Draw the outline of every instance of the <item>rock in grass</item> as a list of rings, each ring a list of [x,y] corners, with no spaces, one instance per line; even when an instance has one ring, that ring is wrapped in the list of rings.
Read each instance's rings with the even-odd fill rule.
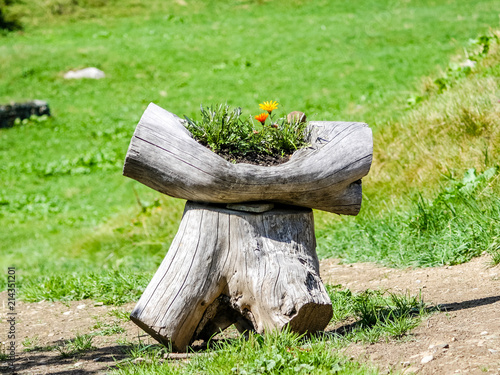
[[[74,71],[70,71],[64,74],[64,78],[67,79],[81,79],[85,78],[92,79],[100,79],[105,78],[105,73],[102,71],[94,67],[90,67]]]
[[[288,123],[301,123],[306,122],[307,119],[305,114],[303,112],[297,111],[293,111],[287,115],[287,119]]]
[[[25,120],[23,119],[28,119],[32,116],[40,116],[45,115],[50,116],[50,110],[47,101],[37,100],[27,102],[21,103],[12,103],[8,104],[0,105],[0,128],[12,127],[16,119]]]

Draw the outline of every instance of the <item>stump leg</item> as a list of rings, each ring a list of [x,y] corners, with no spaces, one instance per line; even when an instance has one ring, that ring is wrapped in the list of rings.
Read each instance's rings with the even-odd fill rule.
[[[218,207],[187,202],[179,230],[165,258],[131,314],[132,320],[159,341],[171,345],[175,350],[185,350],[190,343],[198,339],[206,339],[234,323],[240,331],[253,330],[259,333],[274,329],[281,329],[288,324],[295,333],[314,332],[325,328],[332,316],[331,302],[319,275],[319,264],[316,254],[313,215],[310,209],[295,208],[277,209],[257,214],[230,210]]]

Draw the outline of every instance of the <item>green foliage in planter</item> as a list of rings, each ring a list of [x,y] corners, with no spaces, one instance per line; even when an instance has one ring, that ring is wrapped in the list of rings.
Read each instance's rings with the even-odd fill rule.
[[[307,144],[306,122],[292,119],[288,121],[286,117],[274,119],[273,110],[277,108],[277,102],[271,102],[270,106],[262,103],[260,107],[268,112],[255,116],[257,125],[251,117],[244,117],[240,107],[232,108],[226,104],[218,104],[204,108],[201,104],[201,120],[197,121],[185,116],[185,126],[192,134],[195,139],[215,152],[228,154],[236,156],[245,156],[251,154],[264,154],[278,156],[288,155]]]

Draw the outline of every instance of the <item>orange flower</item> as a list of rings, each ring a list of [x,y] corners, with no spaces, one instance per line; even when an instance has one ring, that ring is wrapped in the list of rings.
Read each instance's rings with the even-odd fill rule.
[[[266,120],[269,115],[266,113],[262,113],[260,114],[255,116],[255,119],[261,123],[262,125],[264,124]]]
[[[275,101],[267,101],[260,104],[259,103],[259,107],[263,110],[267,111],[270,115],[272,111],[278,107],[279,103],[278,103]]]

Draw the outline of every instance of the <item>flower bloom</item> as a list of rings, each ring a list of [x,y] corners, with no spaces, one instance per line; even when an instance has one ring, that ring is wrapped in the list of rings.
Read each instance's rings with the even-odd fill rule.
[[[274,109],[277,109],[279,103],[278,103],[275,101],[267,101],[260,104],[259,103],[259,107],[263,110],[267,111],[270,115]]]
[[[266,113],[262,113],[260,114],[255,116],[255,119],[261,123],[262,124],[264,124],[266,120],[269,115]]]

